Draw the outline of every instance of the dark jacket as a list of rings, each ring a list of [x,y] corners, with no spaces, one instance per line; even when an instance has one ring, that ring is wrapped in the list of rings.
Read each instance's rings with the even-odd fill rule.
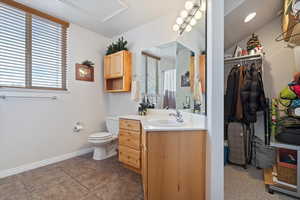
[[[266,105],[266,100],[263,85],[263,83],[260,71],[256,68],[254,64],[246,68],[243,87],[241,89],[241,98],[243,106],[243,114],[244,116],[243,121],[247,123],[251,123],[256,122],[257,118],[256,115],[257,111],[260,111],[265,109]]]
[[[227,86],[225,95],[224,108],[224,113],[225,121],[229,121],[228,122],[237,120],[235,118],[237,99],[238,87],[239,83],[239,79],[240,71],[238,66],[236,66],[232,68],[229,74],[227,81]]]
[[[235,115],[237,120],[239,121],[243,120],[244,116],[243,107],[241,97],[241,89],[243,88],[245,75],[245,71],[246,67],[245,66],[241,66],[239,72],[240,70],[239,75],[239,83],[237,92],[237,96],[236,111]]]

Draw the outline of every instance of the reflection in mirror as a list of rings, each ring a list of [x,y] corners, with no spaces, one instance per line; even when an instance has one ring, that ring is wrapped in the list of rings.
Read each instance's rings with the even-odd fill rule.
[[[196,107],[200,112],[200,102],[195,99],[194,91],[195,75],[195,53],[177,41],[142,51],[143,61],[142,82],[141,82],[144,99],[148,104],[148,108],[165,109],[186,109],[195,111]]]

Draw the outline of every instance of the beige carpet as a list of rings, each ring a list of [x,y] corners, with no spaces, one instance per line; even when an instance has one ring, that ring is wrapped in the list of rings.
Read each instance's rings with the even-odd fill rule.
[[[263,177],[262,170],[258,170],[254,167],[250,167],[246,170],[242,168],[237,166],[227,165],[225,168],[225,200],[296,200],[294,198],[274,192],[274,196],[268,193],[265,186],[263,182]]]

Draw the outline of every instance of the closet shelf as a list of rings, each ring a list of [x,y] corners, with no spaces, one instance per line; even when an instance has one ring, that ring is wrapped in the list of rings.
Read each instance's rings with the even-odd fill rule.
[[[298,145],[292,145],[278,142],[274,137],[271,137],[270,146],[278,148],[288,149],[293,150],[300,151],[300,146]]]
[[[225,63],[234,61],[238,61],[251,60],[255,59],[255,60],[257,59],[258,60],[263,58],[263,54],[256,54],[254,55],[240,56],[241,57],[230,58],[224,59]]]

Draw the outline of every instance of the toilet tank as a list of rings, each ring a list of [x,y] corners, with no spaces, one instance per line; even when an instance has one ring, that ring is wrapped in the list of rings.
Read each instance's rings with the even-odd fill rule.
[[[119,118],[117,117],[107,117],[106,120],[106,125],[108,132],[112,134],[113,135],[118,135],[119,133]]]

